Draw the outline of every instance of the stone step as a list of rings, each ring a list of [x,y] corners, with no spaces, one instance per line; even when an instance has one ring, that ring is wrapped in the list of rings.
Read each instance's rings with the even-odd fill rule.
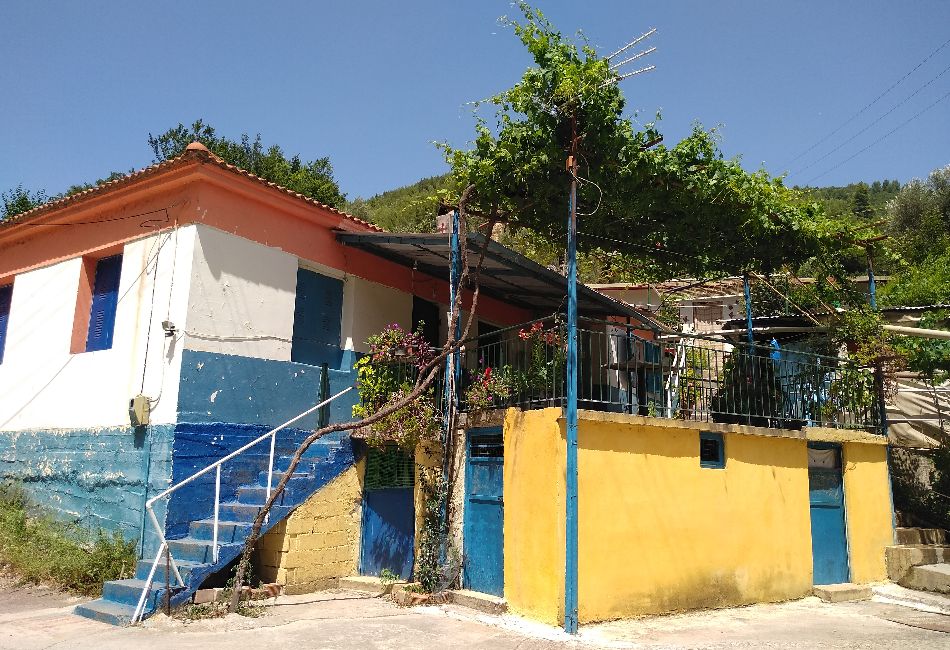
[[[887,571],[889,579],[895,582],[899,582],[909,572],[912,567],[917,566],[950,562],[950,546],[925,545],[917,544],[904,544],[906,545],[890,546],[885,548],[885,555]]]
[[[950,593],[950,564],[944,563],[915,566],[910,569],[905,577],[899,581],[900,585],[908,588],[941,593]]]
[[[466,589],[458,589],[450,591],[450,599],[452,603],[489,614],[496,615],[501,615],[506,613],[508,609],[506,599],[485,593],[471,591]]]
[[[135,605],[128,605],[106,600],[100,598],[77,606],[74,610],[74,613],[83,617],[118,626],[124,626],[130,623],[135,610]]]
[[[866,585],[859,585],[851,583],[838,583],[840,584],[816,585],[813,591],[815,596],[819,597],[823,602],[833,603],[862,600],[866,600],[872,598],[872,590],[870,586]]]
[[[384,585],[379,577],[369,576],[352,576],[339,579],[338,584],[339,589],[369,593],[379,595],[390,593],[393,589],[409,584],[405,581],[398,580],[394,582]]]
[[[897,544],[916,544],[942,545],[947,544],[947,531],[940,529],[924,528],[897,527],[896,532]]]

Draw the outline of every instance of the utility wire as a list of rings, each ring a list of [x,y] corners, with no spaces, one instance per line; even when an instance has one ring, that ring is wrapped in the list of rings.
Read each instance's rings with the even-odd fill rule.
[[[658,252],[698,261],[705,261],[705,258],[663,248],[658,248],[644,244],[639,244],[627,241],[607,237],[586,232],[578,231],[577,235],[582,235],[586,237],[612,242],[635,248],[639,248],[653,252]]]
[[[809,153],[832,137],[870,108],[915,72],[923,65],[945,47],[950,44],[950,38],[934,50],[922,60],[911,70],[880,94],[873,100],[851,116],[836,128],[807,149],[788,162],[784,167],[789,166]]]
[[[792,175],[798,174],[812,167],[841,149],[867,131],[873,126],[878,123],[892,113],[898,108],[914,97],[950,70],[950,66],[946,66],[941,72],[921,86],[910,95],[856,133],[851,137],[809,164],[796,170]]]
[[[811,179],[804,185],[808,185],[830,173],[855,158],[859,155],[867,151],[887,138],[898,130],[902,128],[941,102],[950,97],[950,92],[948,92],[926,107],[897,126],[880,138],[869,144],[849,157]]]

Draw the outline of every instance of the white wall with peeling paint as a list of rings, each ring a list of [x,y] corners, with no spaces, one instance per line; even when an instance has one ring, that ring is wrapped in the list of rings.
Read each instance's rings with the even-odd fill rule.
[[[344,285],[342,336],[344,349],[365,353],[369,351],[366,341],[368,337],[379,332],[389,324],[396,323],[405,328],[412,327],[412,295],[388,287],[353,276],[347,276]]]
[[[82,262],[79,257],[24,273],[15,277],[4,359],[0,367],[0,430],[87,428],[128,426],[128,399],[141,392],[153,399],[152,423],[159,424],[175,422],[182,347],[178,338],[165,338],[161,321],[184,322],[193,254],[194,226],[138,239],[124,246],[113,346],[108,350],[70,354],[70,348]]]
[[[206,226],[198,225],[188,304],[188,322],[185,345],[191,350],[285,361],[290,361],[298,263],[298,258],[283,251]]]

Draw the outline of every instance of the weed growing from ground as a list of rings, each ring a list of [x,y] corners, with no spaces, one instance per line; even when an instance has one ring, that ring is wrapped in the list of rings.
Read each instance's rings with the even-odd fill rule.
[[[137,559],[135,541],[126,541],[119,531],[108,534],[100,530],[92,532],[75,525],[57,520],[45,509],[30,503],[22,489],[15,485],[2,485],[0,489],[0,563],[24,581],[50,583],[68,590],[88,595],[99,595],[105,581],[132,577]]]

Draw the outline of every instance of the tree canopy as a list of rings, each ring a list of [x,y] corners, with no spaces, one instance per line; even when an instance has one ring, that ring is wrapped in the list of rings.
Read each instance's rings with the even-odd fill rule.
[[[579,249],[599,248],[623,254],[647,250],[652,255],[640,258],[656,276],[701,275],[771,269],[817,257],[834,260],[842,247],[839,224],[827,217],[819,204],[802,193],[788,188],[763,170],[747,173],[737,159],[726,159],[718,148],[716,133],[696,125],[691,135],[673,146],[648,146],[661,138],[655,122],[638,131],[624,114],[626,103],[611,63],[583,41],[579,46],[565,39],[541,13],[522,3],[523,21],[508,21],[535,61],[513,87],[485,101],[495,108],[494,125],[476,114],[476,134],[472,148],[462,149],[443,144],[457,189],[471,186],[471,204],[478,213],[502,215],[514,229],[526,228],[549,240],[559,238],[564,230],[568,176],[564,166],[575,119],[580,140]]]
[[[190,126],[179,124],[156,136],[149,133],[148,141],[157,162],[180,155],[191,142],[199,141],[220,158],[267,180],[278,184],[333,207],[343,207],[345,198],[333,176],[333,170],[329,158],[324,157],[304,162],[298,154],[288,157],[279,145],[264,146],[260,133],[252,138],[245,132],[238,142],[218,135],[215,128],[199,119]]]

